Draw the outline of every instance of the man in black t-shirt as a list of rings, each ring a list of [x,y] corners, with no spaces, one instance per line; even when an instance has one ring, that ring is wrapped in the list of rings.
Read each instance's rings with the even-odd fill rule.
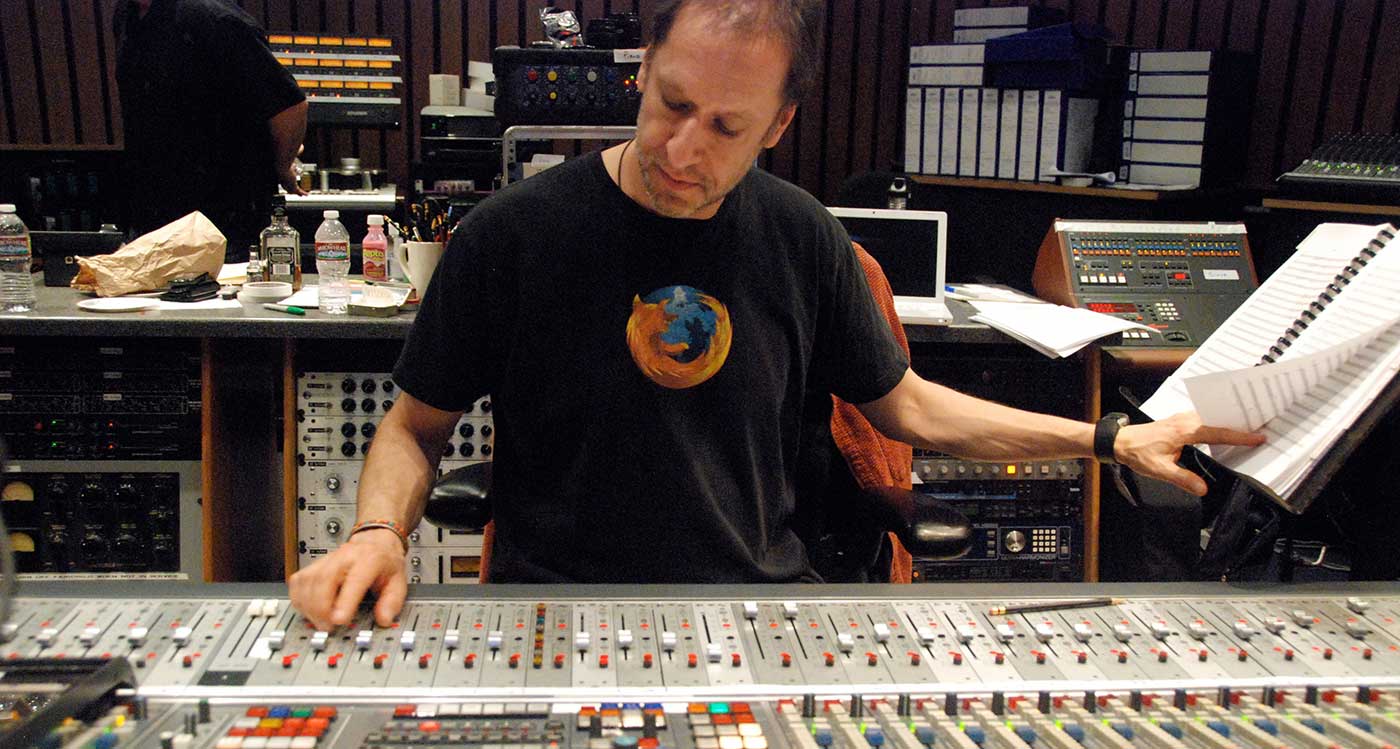
[[[124,143],[123,180],[132,231],[144,234],[194,210],[200,210],[226,235],[229,259],[245,260],[247,247],[256,241],[270,214],[270,199],[280,184],[290,192],[299,193],[291,166],[305,136],[307,101],[290,73],[274,58],[257,23],[236,6],[223,0],[126,0],[117,4],[113,21],[117,42],[116,74],[122,110]]]
[[[817,579],[793,527],[797,443],[804,392],[819,387],[854,403],[883,434],[932,449],[986,461],[1094,456],[1096,426],[983,402],[915,376],[877,309],[844,231],[813,197],[751,166],[760,152],[775,145],[793,118],[817,35],[818,0],[681,1],[661,3],[638,81],[643,97],[635,140],[516,183],[477,207],[460,226],[434,278],[394,374],[403,391],[381,423],[359,481],[357,523],[347,543],[290,578],[291,601],[320,629],[349,624],[366,591],[377,591],[376,621],[389,625],[405,601],[406,530],[417,526],[445,442],[465,405],[490,392],[496,429],[492,499],[497,528],[490,579],[501,582],[786,582]],[[1098,441],[1101,455],[1200,494],[1205,482],[1175,464],[1183,445],[1199,442],[1258,444],[1259,436],[1202,426],[1186,413],[1155,424],[1126,426]]]

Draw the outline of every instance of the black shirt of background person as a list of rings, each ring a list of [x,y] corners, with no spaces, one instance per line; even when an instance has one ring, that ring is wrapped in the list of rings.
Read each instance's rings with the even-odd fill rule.
[[[155,0],[143,19],[135,3],[119,3],[113,19],[118,48],[116,72],[122,110],[124,141],[124,185],[132,231],[143,234],[195,210],[201,210],[228,238],[228,257],[240,259],[270,219],[270,199],[277,189],[272,141],[267,122],[270,117],[305,99],[290,73],[272,56],[263,31],[245,12],[220,0]]]

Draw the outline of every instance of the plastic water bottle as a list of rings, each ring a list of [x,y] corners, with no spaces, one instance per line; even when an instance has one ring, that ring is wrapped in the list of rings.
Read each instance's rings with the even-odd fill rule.
[[[384,216],[376,214],[372,214],[367,217],[368,230],[361,243],[363,272],[365,279],[369,281],[382,282],[389,280],[387,261],[388,241],[383,228]]]
[[[31,272],[32,253],[28,229],[17,215],[14,204],[0,204],[0,309],[8,313],[28,312],[34,308],[36,301]]]
[[[348,280],[350,265],[350,238],[346,228],[339,220],[338,210],[326,210],[322,213],[324,218],[315,235],[315,250],[317,271],[319,275],[318,306],[322,312],[330,314],[347,314],[350,295]]]

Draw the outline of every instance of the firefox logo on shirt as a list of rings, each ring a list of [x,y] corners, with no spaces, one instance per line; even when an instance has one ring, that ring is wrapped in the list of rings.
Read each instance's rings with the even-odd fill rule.
[[[731,346],[732,330],[728,310],[717,299],[693,287],[678,285],[656,289],[645,296],[634,296],[632,311],[627,326],[627,342],[634,361],[642,373],[654,383],[670,389],[689,388],[705,382],[723,367]]]

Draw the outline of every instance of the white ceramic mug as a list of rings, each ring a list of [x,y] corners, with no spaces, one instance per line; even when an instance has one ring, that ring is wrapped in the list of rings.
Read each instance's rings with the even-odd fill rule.
[[[396,262],[403,269],[409,281],[416,290],[420,299],[424,296],[434,271],[444,252],[444,243],[436,242],[410,241],[399,243],[395,247]]]

